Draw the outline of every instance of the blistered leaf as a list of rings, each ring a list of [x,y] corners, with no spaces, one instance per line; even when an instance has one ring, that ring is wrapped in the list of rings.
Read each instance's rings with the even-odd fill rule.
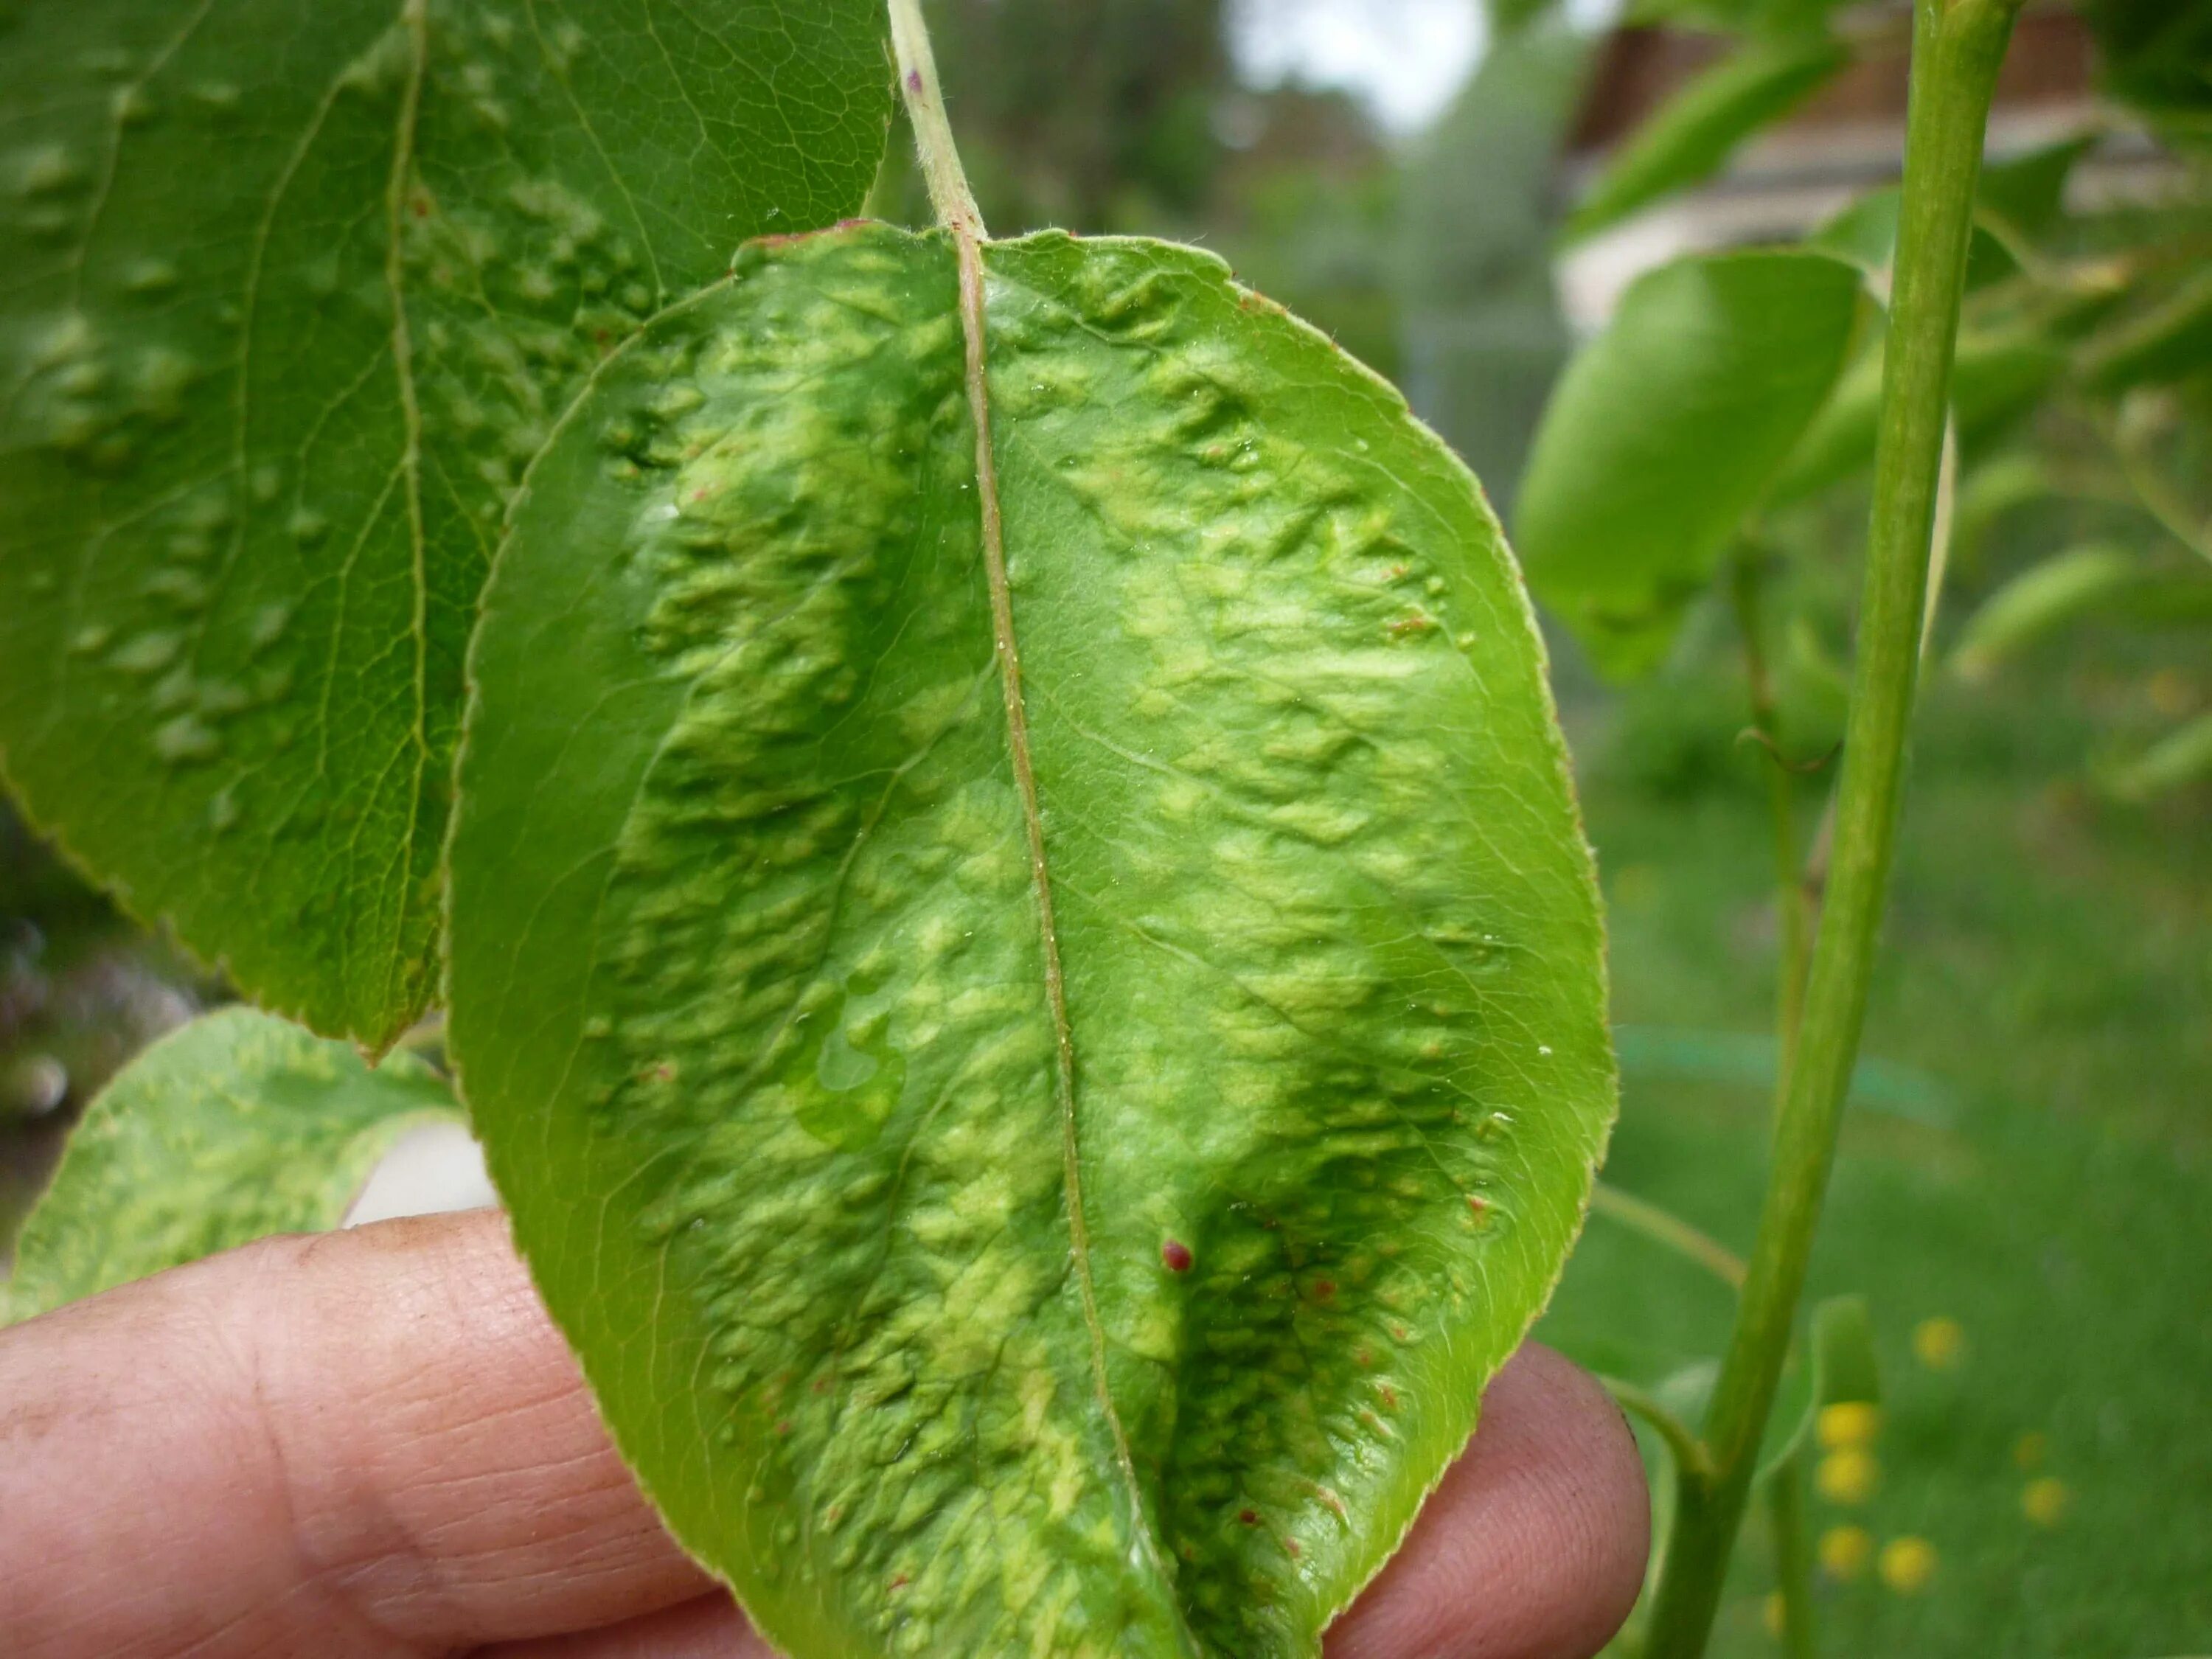
[[[198,6],[80,0],[27,9],[0,35],[0,762],[33,815],[146,918],[161,916],[266,1004],[375,1045],[419,1011],[434,971],[438,875],[465,644],[501,519],[522,470],[599,361],[658,311],[721,274],[742,237],[828,222],[860,202],[881,145],[888,100],[879,0],[744,0],[690,9],[627,0],[549,9],[424,0],[210,0]]]
[[[1543,418],[1518,497],[1516,538],[1536,594],[1562,616],[1606,672],[1629,676],[1655,666],[1667,651],[1684,607],[1708,582],[1729,544],[1828,398],[1850,356],[1862,312],[1860,274],[1850,264],[1820,253],[1778,250],[1686,258],[1638,279],[1607,328],[1572,362]]]
[[[985,247],[990,477],[979,473],[950,245],[869,226],[746,252],[731,284],[665,316],[616,358],[535,471],[485,605],[453,857],[453,1051],[519,1239],[625,1451],[674,1528],[794,1659],[881,1653],[1299,1656],[1388,1554],[1474,1423],[1479,1392],[1544,1301],[1578,1218],[1613,1103],[1595,898],[1526,599],[1474,482],[1385,386],[1192,249],[1053,234]],[[997,514],[1009,580],[992,582],[981,526]]]
[[[0,1320],[25,1318],[64,1303],[277,1232],[323,1231],[338,1224],[382,1155],[410,1127],[459,1118],[451,1091],[428,1066],[401,1052],[371,1070],[349,1045],[320,1039],[289,1023],[240,1006],[201,1018],[153,1045],[107,1084],[73,1133],[57,1175],[21,1235],[14,1278],[0,1292]]]
[[[1568,219],[1569,236],[1586,236],[1673,192],[1699,182],[1717,171],[1741,144],[1761,129],[1783,118],[1852,60],[1848,48],[1822,34],[1747,45],[1683,87],[1630,138]]]

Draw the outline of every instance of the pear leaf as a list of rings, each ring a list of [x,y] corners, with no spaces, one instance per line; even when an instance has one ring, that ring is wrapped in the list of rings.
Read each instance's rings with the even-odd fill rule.
[[[1516,532],[1535,592],[1567,623],[1603,672],[1626,678],[1655,668],[1668,651],[1686,605],[1706,586],[1745,517],[1765,500],[1783,465],[1826,404],[1849,360],[1866,308],[1856,266],[1826,254],[1789,248],[1685,258],[1646,274],[1630,289],[1611,323],[1571,362],[1543,416],[1517,497]]]
[[[103,1088],[73,1133],[52,1183],[33,1212],[19,1240],[14,1279],[0,1291],[0,1322],[8,1322],[275,1233],[326,1231],[340,1223],[379,1161],[408,1129],[461,1117],[449,1087],[427,1064],[399,1052],[372,1069],[350,1045],[319,1038],[295,1024],[236,1006],[199,1018],[150,1046]]]
[[[1853,61],[1848,46],[1816,32],[1747,43],[1689,82],[1630,137],[1570,216],[1565,228],[1570,239],[1582,239],[1613,225],[1664,197],[1701,182],[1723,168],[1736,149],[1762,129],[1782,119]]]
[[[76,0],[11,10],[0,38],[0,767],[33,817],[146,920],[162,918],[264,1005],[380,1047],[418,1014],[434,979],[440,873],[465,645],[490,553],[520,472],[601,359],[656,313],[720,276],[744,237],[827,223],[858,207],[881,150],[890,98],[878,0],[744,0],[686,9],[639,0],[505,9],[450,0]]]
[[[730,282],[660,319],[610,362],[532,472],[484,604],[452,852],[451,1049],[520,1243],[630,1462],[675,1531],[793,1659],[897,1653],[1299,1656],[1388,1556],[1474,1423],[1480,1391],[1544,1303],[1579,1220],[1614,1103],[1596,901],[1531,615],[1508,552],[1473,480],[1384,384],[1194,249],[1054,234],[981,246],[981,327],[968,338],[952,244],[867,225],[747,250]]]

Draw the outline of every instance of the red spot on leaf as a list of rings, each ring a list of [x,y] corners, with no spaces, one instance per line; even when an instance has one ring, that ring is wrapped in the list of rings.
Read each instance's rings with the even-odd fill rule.
[[[1161,1247],[1161,1256],[1163,1263],[1169,1272],[1179,1274],[1188,1271],[1193,1264],[1194,1258],[1189,1248],[1180,1241],[1170,1238],[1164,1242]]]
[[[1326,1302],[1334,1298],[1338,1288],[1334,1281],[1323,1278],[1314,1281],[1311,1287],[1311,1293],[1316,1300]]]
[[[1248,1508],[1240,1510],[1237,1518],[1243,1524],[1249,1526],[1257,1525],[1259,1519],[1257,1513],[1252,1510]]]
[[[911,1583],[910,1576],[903,1571],[896,1575],[890,1581],[888,1588],[890,1591],[896,1592],[908,1586]]]
[[[775,1432],[781,1437],[788,1436],[792,1431],[793,1425],[788,1419],[781,1419],[775,1425]]]

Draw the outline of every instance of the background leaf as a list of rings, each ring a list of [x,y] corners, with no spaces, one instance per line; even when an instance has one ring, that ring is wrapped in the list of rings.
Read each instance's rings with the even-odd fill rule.
[[[1984,166],[1977,184],[1978,203],[1984,211],[1995,214],[2020,234],[2039,238],[2062,217],[2065,189],[2075,164],[2097,146],[2098,134],[2090,132],[2057,141]]]
[[[1668,194],[1703,180],[1718,170],[1742,142],[1788,113],[1851,61],[1848,49],[1832,40],[1818,36],[1747,44],[1692,81],[1644,123],[1609,164],[1567,222],[1570,238],[1585,237]]]
[[[2135,757],[2100,769],[2099,782],[2114,798],[2137,804],[2148,802],[2191,783],[2212,775],[2212,714],[2205,714],[2179,726]]]
[[[1953,410],[1961,443],[1970,450],[1993,437],[2028,410],[2068,368],[2065,352],[2035,330],[2010,328],[1960,334],[1950,383]],[[1802,499],[1871,468],[1881,395],[1882,350],[1875,343],[1854,362],[1773,486],[1772,499],[1784,503]]]
[[[983,568],[952,252],[943,240],[870,226],[747,252],[732,284],[669,315],[615,361],[535,474],[485,606],[453,849],[453,1049],[518,1236],[624,1448],[681,1539],[732,1581],[770,1639],[795,1656],[903,1652],[1315,1655],[1321,1627],[1384,1559],[1473,1424],[1478,1392],[1543,1302],[1577,1219],[1613,1105],[1595,902],[1526,599],[1471,479],[1385,386],[1191,249],[1053,234],[988,249],[993,436],[1066,1020],[1061,1051]]]
[[[2158,304],[2094,337],[2084,348],[2081,372],[2084,383],[2092,390],[2109,396],[2137,386],[2175,384],[2212,368],[2212,270],[2197,273]]]
[[[208,0],[196,7],[93,0],[28,9],[0,40],[0,239],[10,252],[0,311],[0,761],[30,812],[146,917],[163,916],[264,1003],[374,1044],[389,1040],[421,1008],[433,973],[438,873],[464,647],[490,550],[520,471],[598,360],[656,311],[722,272],[742,237],[828,222],[861,201],[881,144],[889,102],[878,0],[739,0],[690,11],[638,0],[503,11],[450,0]]]
[[[1818,252],[1778,250],[1686,258],[1645,275],[1630,289],[1611,324],[1571,363],[1542,420],[1519,497],[1516,536],[1535,592],[1572,628],[1602,670],[1623,677],[1648,670],[1664,655],[1685,605],[1708,581],[1732,538],[1826,401],[1852,349],[1863,305],[1859,271],[1849,263]]]
[[[2109,605],[2116,597],[2140,580],[2141,560],[2124,548],[2100,544],[2069,548],[2012,578],[1981,604],[1960,630],[1950,661],[1954,671],[1968,679],[1984,678],[2006,659],[2081,617]]]
[[[0,1292],[0,1322],[28,1317],[60,1304],[278,1232],[324,1231],[339,1224],[377,1163],[404,1132],[426,1121],[459,1121],[460,1114],[448,1087],[427,1065],[400,1053],[372,1071],[349,1044],[319,1039],[294,1024],[246,1007],[234,1006],[199,1018],[150,1047],[107,1085],[75,1131],[53,1183],[32,1215],[19,1242],[15,1278]]]
[[[2105,89],[2112,95],[2162,119],[2188,121],[2199,138],[2207,136],[2203,122],[2212,116],[2212,0],[2085,0],[2081,6],[2097,42]]]
[[[1850,260],[1885,283],[1893,262],[1901,208],[1901,190],[1893,186],[1870,191],[1856,199],[1806,239],[1808,245]],[[1970,231],[1966,283],[1970,293],[2021,274],[2018,262],[1985,227],[1976,223]]]
[[[1862,1294],[1823,1298],[1812,1310],[1804,1349],[1796,1357],[1768,1426],[1759,1465],[1759,1479],[1771,1479],[1810,1448],[1819,1415],[1825,1407],[1839,1404],[1878,1404],[1881,1399],[1880,1371],[1869,1304]]]

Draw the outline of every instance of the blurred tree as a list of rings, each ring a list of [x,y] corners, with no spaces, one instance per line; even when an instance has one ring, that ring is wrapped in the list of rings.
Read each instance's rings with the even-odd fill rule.
[[[1589,55],[1589,38],[1553,23],[1534,23],[1499,40],[1451,109],[1407,161],[1399,247],[1406,389],[1417,410],[1449,441],[1481,478],[1501,514],[1506,511],[1539,416],[1570,346],[1553,282],[1551,246],[1559,215],[1557,155],[1582,89]]]
[[[964,149],[984,158],[975,185],[987,220],[1001,234],[1050,223],[1086,232],[1122,229],[1158,216],[1186,219],[1206,204],[1225,149],[1215,119],[1217,102],[1231,84],[1221,0],[934,0],[929,16]]]

